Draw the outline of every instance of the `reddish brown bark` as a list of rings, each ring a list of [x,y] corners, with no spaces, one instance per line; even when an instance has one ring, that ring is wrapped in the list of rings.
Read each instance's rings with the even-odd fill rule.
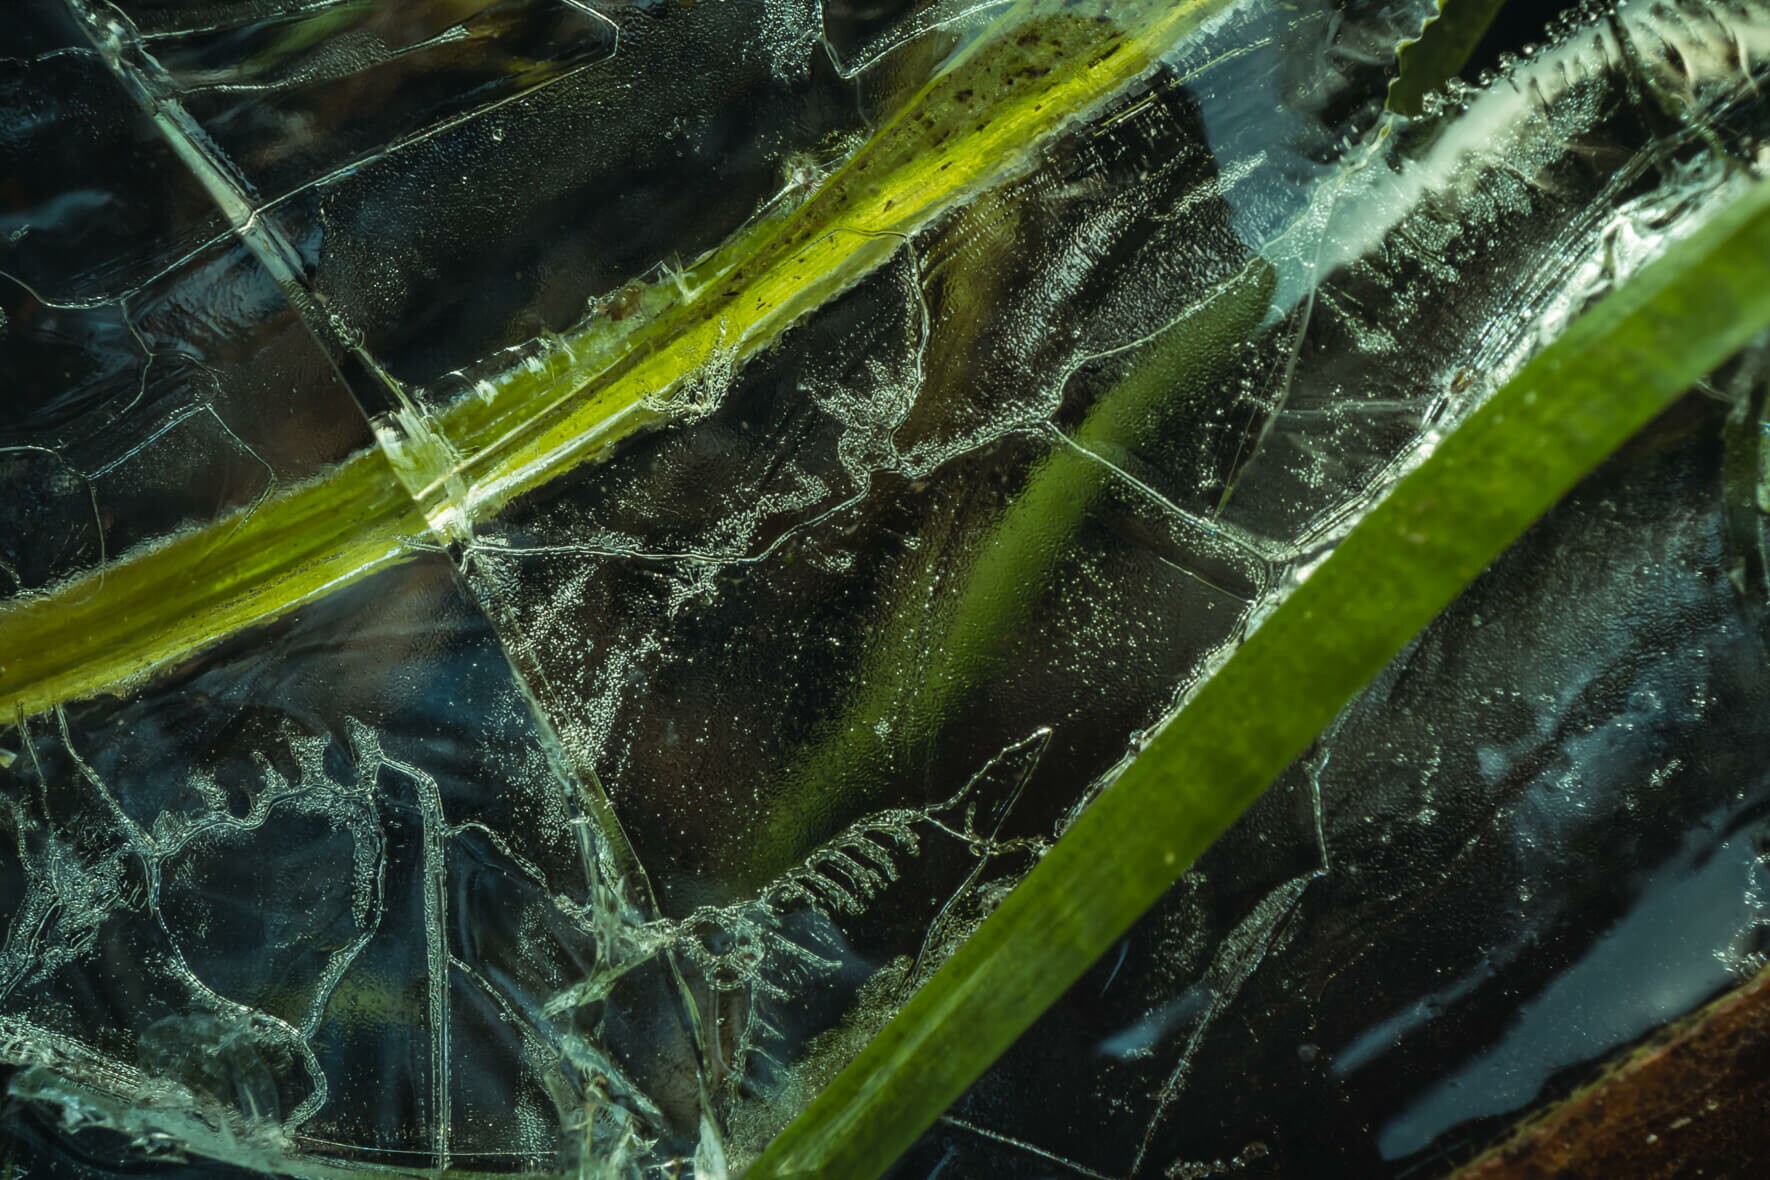
[[[1461,1169],[1453,1180],[1571,1180],[1585,1177],[1633,1180],[1770,1176],[1770,966],[1747,983],[1664,1030],[1606,1070],[1597,1080],[1514,1131],[1511,1137]]]

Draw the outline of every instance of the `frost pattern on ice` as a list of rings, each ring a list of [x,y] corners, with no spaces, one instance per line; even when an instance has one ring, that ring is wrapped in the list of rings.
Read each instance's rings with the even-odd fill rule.
[[[190,686],[18,722],[0,756],[16,903],[0,955],[0,1046],[16,1094],[156,1151],[316,1177],[368,1162],[401,1175],[471,1161],[609,1175],[740,1166],[974,929],[1124,757],[1308,570],[1383,488],[1547,339],[1766,165],[1760,109],[1770,24],[1759,4],[1689,0],[1590,21],[1480,89],[1455,87],[1413,123],[1373,114],[1390,23],[1327,4],[1237,7],[1090,127],[1061,138],[1029,174],[898,243],[874,271],[743,366],[727,348],[646,407],[663,425],[491,520],[443,517],[423,594],[391,580],[389,597],[454,621],[436,656],[413,619],[300,622],[264,670],[236,652]],[[0,65],[120,80],[203,215],[166,229],[149,255],[52,289],[49,263],[4,277],[58,335],[94,340],[103,360],[57,405],[0,440],[0,471],[48,494],[5,510],[57,545],[0,559],[18,598],[108,561],[112,531],[137,543],[300,480],[373,439],[417,486],[456,464],[432,417],[499,370],[547,371],[580,314],[619,334],[726,233],[826,182],[863,120],[747,130],[726,205],[633,264],[592,227],[539,258],[514,239],[487,253],[485,303],[439,278],[452,251],[506,220],[504,198],[541,218],[595,199],[611,225],[653,220],[620,207],[607,173],[554,162],[636,150],[616,97],[737,43],[728,83],[777,113],[853,97],[910,88],[1001,6],[934,2],[876,27],[795,0],[664,15],[651,3],[305,7],[284,20],[168,23],[167,6],[76,3],[94,42]],[[1188,911],[1157,1005],[1101,1043],[1103,1057],[1159,1065],[1153,1089],[1115,1099],[1138,1125],[1123,1160],[1086,1159],[980,1117],[953,1115],[951,1129],[1092,1176],[1243,1167],[1159,1155],[1208,1041],[1343,862],[1329,855],[1331,736],[1310,772],[1298,865],[1275,869],[1227,921]],[[251,323],[287,375],[321,371],[313,417],[346,424],[281,452],[260,375],[228,345]],[[721,159],[720,121],[741,105],[700,80],[664,97],[646,135]],[[385,641],[387,679],[359,710],[295,683],[309,670],[340,692],[368,675],[343,649]],[[124,529],[132,497],[198,484],[206,493]],[[462,69],[461,93],[403,106],[430,66]],[[414,177],[432,185],[449,216],[392,218]],[[306,881],[302,904],[240,893],[253,856],[278,888]],[[154,768],[155,740],[181,750],[168,717],[189,718],[207,743]],[[288,696],[265,730],[232,675]],[[232,30],[256,50],[218,66],[211,37]],[[1644,105],[1663,130],[1641,143],[1618,116]],[[313,96],[329,93],[386,122],[358,126]],[[369,711],[445,719],[417,737]],[[427,291],[469,308],[428,328]],[[291,871],[283,838],[325,870]]]

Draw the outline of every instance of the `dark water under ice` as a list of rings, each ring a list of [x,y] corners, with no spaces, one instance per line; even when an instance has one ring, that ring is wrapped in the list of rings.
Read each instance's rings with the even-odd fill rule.
[[[1522,61],[1482,49],[1503,76],[1409,125],[1379,115],[1392,44],[1431,4],[1233,4],[1128,90],[1007,160],[807,315],[764,341],[722,343],[653,405],[655,424],[494,509],[419,521],[387,566],[182,658],[153,678],[31,712],[0,728],[0,1159],[18,1175],[735,1174],[993,907],[1121,761],[1401,471],[1567,321],[1765,167],[1770,10],[1746,0],[1591,10]],[[0,16],[0,601],[0,610],[72,601],[179,536],[229,537],[367,453],[415,454],[475,398],[507,405],[514,371],[547,374],[694,301],[698,259],[805,197],[998,16],[1002,4],[527,0],[281,5],[255,0],[30,0]],[[1595,474],[1472,587],[896,1168],[899,1176],[1439,1176],[1621,1047],[1763,966],[1769,889],[1763,349],[1730,363]]]

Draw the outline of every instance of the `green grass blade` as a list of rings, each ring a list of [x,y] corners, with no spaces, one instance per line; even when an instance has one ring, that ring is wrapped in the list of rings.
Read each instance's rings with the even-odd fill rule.
[[[1770,182],[1759,182],[1575,321],[1397,485],[1196,693],[969,940],[746,1173],[750,1180],[808,1176],[852,1180],[878,1176],[1210,845],[1361,688],[1514,539],[1604,458],[1770,321]]]
[[[1439,89],[1462,69],[1492,22],[1507,0],[1438,0],[1438,12],[1424,23],[1419,37],[1402,43],[1397,52],[1397,75],[1390,85],[1386,105],[1390,111],[1410,116],[1420,115],[1426,95]]]

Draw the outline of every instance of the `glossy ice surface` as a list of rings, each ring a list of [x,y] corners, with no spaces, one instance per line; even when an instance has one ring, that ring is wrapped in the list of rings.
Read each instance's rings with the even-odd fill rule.
[[[0,842],[0,1158],[24,1174],[103,1176],[153,1161],[168,1175],[734,1175],[946,958],[1137,746],[1394,479],[1569,320],[1770,165],[1770,8],[1753,0],[1590,6],[1478,87],[1455,85],[1413,120],[1381,112],[1394,50],[1433,3],[848,3],[844,0],[426,0],[422,3],[30,0],[0,30]],[[901,1176],[1440,1174],[1592,1063],[1761,966],[1770,893],[1763,426],[1767,358],[1759,346],[1723,368],[1539,525],[1385,674],[1200,865],[899,1166]]]

